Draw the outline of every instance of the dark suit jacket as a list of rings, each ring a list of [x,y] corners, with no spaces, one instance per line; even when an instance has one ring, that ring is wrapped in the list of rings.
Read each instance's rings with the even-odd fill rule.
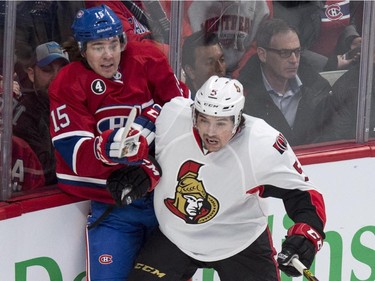
[[[310,67],[301,62],[297,73],[303,84],[301,90],[302,96],[298,106],[294,125],[292,129],[287,122],[283,114],[275,104],[265,88],[263,81],[261,72],[260,61],[256,54],[246,64],[240,73],[238,80],[243,84],[246,97],[244,112],[250,115],[264,119],[268,123],[283,134],[292,146],[328,141],[334,139],[336,135],[332,128],[332,117],[334,112],[334,108],[332,102],[332,89],[328,81],[321,76]]]

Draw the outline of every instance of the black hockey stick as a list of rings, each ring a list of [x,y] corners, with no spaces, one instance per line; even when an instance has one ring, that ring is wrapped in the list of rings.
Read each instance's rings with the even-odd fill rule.
[[[138,21],[143,25],[149,29],[151,29],[150,27],[150,23],[151,19],[139,6],[134,3],[132,2],[134,1],[124,0],[126,1],[122,1],[122,2],[133,14]]]
[[[148,11],[148,13],[144,11],[137,5],[129,0],[125,0],[121,2],[132,12],[135,17],[141,24],[145,26],[151,31],[156,38],[158,33],[162,36],[164,43],[169,43],[169,38],[170,22],[166,15],[165,11],[158,0],[144,1],[144,4]]]
[[[310,270],[306,268],[307,267],[298,260],[300,259],[294,258],[293,258],[291,262],[296,269],[302,274],[303,274],[306,279],[310,281],[319,281]]]

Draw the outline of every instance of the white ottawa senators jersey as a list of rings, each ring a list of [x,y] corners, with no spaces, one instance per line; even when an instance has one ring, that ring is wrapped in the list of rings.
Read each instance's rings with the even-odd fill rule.
[[[325,215],[320,203],[324,206],[321,195],[317,192],[304,174],[294,153],[281,134],[260,119],[245,115],[245,125],[240,132],[236,134],[230,142],[219,151],[206,154],[203,153],[200,139],[192,123],[191,101],[183,98],[175,98],[164,106],[156,123],[156,155],[163,172],[160,182],[155,189],[154,204],[161,231],[187,255],[200,261],[213,261],[228,258],[243,250],[253,243],[266,228],[267,218],[265,213],[266,203],[261,193],[267,193],[265,197],[279,197],[277,190],[295,190],[299,193],[306,193],[311,198],[310,202],[318,202],[318,206],[310,209],[317,210],[317,216],[325,220]],[[272,186],[272,193],[264,186]],[[290,212],[291,217],[296,219],[297,215]]]

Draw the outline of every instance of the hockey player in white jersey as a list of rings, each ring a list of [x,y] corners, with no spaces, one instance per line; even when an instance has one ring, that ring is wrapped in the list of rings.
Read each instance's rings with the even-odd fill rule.
[[[322,247],[326,217],[323,197],[315,188],[303,171],[297,158],[284,136],[262,120],[241,113],[244,105],[243,88],[239,81],[213,75],[197,92],[194,102],[183,98],[174,98],[164,106],[156,122],[156,156],[164,174],[155,191],[154,204],[156,214],[160,227],[148,241],[137,259],[128,281],[160,280],[169,281],[189,280],[198,268],[214,268],[222,281],[275,281],[280,280],[279,268],[291,277],[301,275],[292,265],[291,260],[296,257],[307,267],[311,265],[317,251]],[[287,232],[287,237],[277,258],[268,226],[265,212],[267,197],[282,198],[287,214],[295,223]]]

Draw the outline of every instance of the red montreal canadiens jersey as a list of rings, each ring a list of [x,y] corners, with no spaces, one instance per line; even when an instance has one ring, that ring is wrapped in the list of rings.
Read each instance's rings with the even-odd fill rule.
[[[181,98],[176,98],[164,106],[156,122],[156,157],[164,173],[154,193],[154,207],[161,231],[186,254],[195,259],[203,261],[213,261],[220,260],[233,256],[251,245],[267,227],[266,197],[273,197],[283,199],[287,213],[293,221],[307,223],[322,233],[326,218],[323,197],[315,188],[303,171],[294,153],[284,137],[261,119],[245,115],[245,126],[219,151],[206,154],[202,151],[201,142],[192,124],[191,101]]]
[[[332,0],[334,1],[326,1],[324,7],[321,11],[321,22],[320,29],[319,38],[316,39],[316,43],[310,48],[310,50],[326,56],[334,55],[335,48],[339,37],[347,26],[350,25],[350,1]]]
[[[43,168],[37,156],[28,143],[22,139],[16,136],[12,136],[12,168],[11,172],[12,180],[12,185],[13,191],[25,191],[34,189],[40,187],[44,186],[45,180]]]
[[[122,55],[119,70],[113,79],[107,79],[86,68],[82,62],[73,62],[64,67],[52,82],[49,89],[51,117],[50,130],[53,144],[56,149],[56,169],[59,187],[69,193],[84,198],[113,204],[112,198],[105,188],[107,178],[113,170],[120,169],[121,165],[106,165],[95,157],[94,138],[107,129],[113,129],[125,126],[128,115],[132,107],[136,107],[139,115],[141,110],[155,103],[162,105],[175,96],[188,96],[189,92],[186,86],[177,80],[164,55],[155,47],[151,45],[146,47],[143,43],[129,41]]]
[[[123,26],[123,30],[125,31],[128,41],[140,41],[145,35],[150,34],[150,30],[145,26],[140,23],[132,13],[125,5],[122,1],[118,0],[114,1],[106,1],[105,5],[112,9],[114,13],[118,16],[121,21]],[[90,8],[98,6],[103,4],[103,1],[99,1],[85,0],[85,8]],[[139,8],[144,9],[143,6]],[[143,3],[138,3],[141,4]]]

